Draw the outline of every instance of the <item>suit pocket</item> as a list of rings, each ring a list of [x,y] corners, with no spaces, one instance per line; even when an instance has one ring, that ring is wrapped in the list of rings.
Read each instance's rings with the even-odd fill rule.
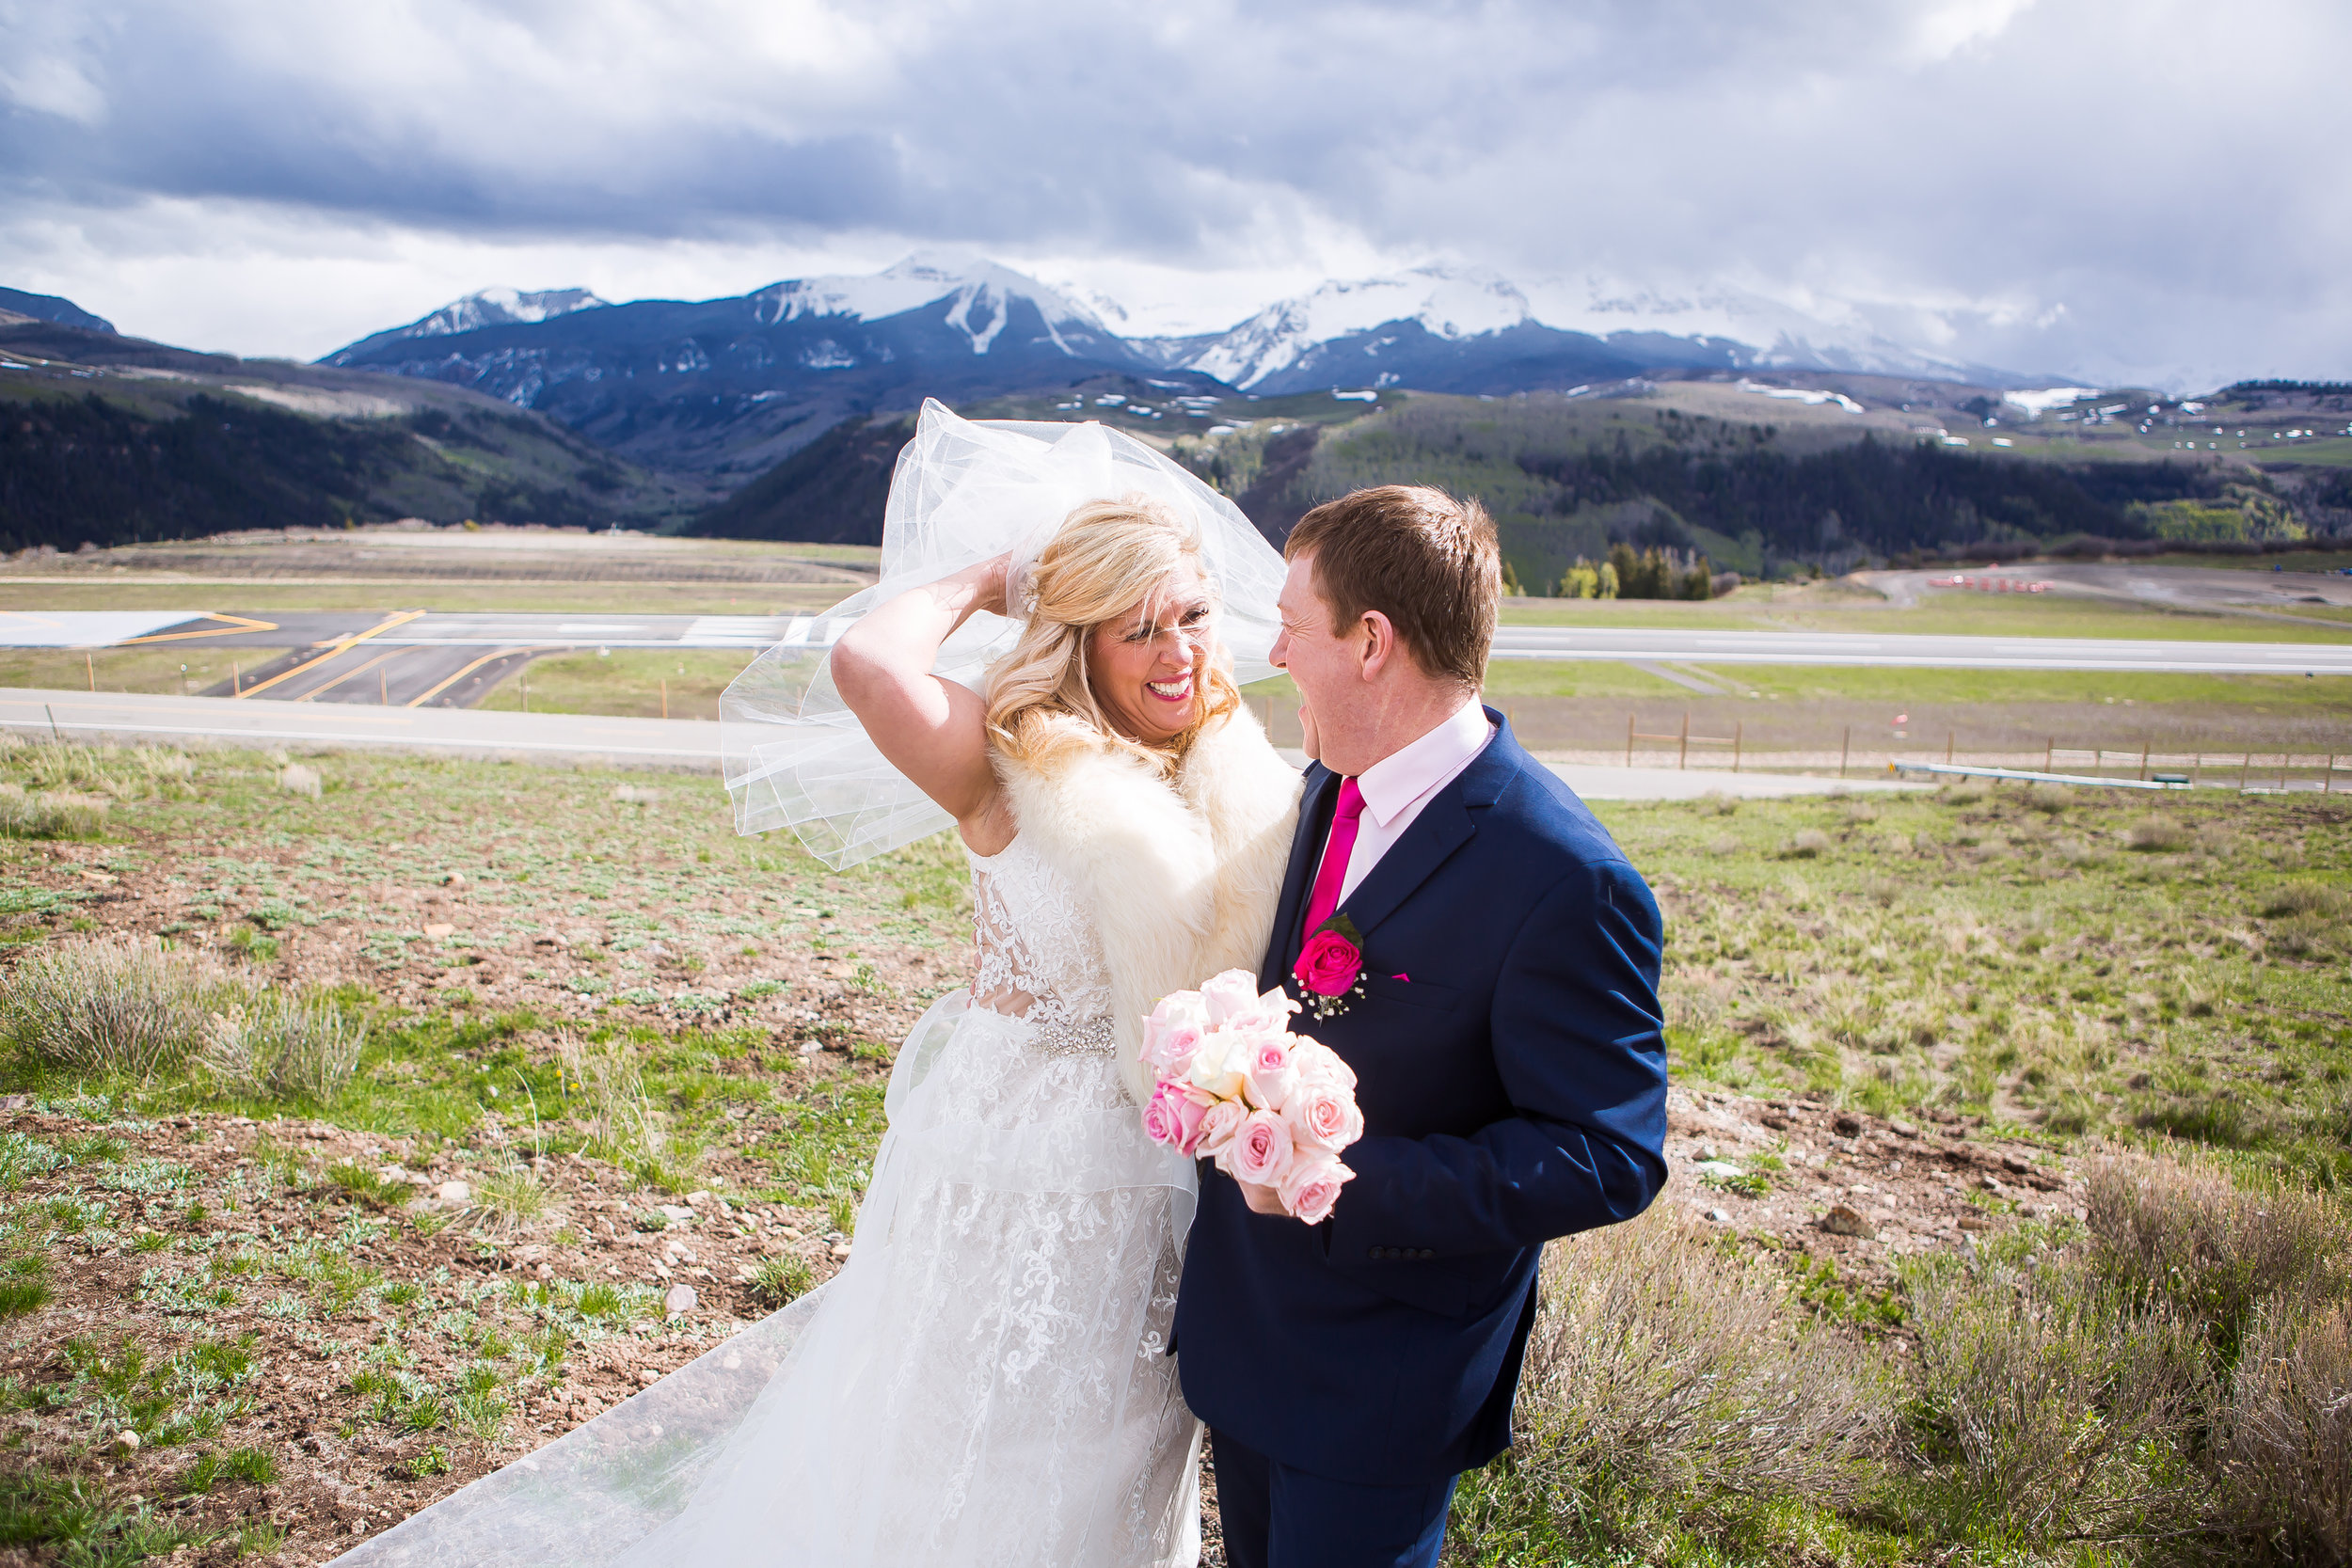
[[[1454,1010],[1462,994],[1459,989],[1423,981],[1407,981],[1368,972],[1362,976],[1367,998],[1440,1012]]]

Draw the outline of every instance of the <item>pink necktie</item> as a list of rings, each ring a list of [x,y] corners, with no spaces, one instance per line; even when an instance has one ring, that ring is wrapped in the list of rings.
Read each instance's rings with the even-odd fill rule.
[[[1337,909],[1365,804],[1356,777],[1345,777],[1341,784],[1333,822],[1308,909],[1304,931],[1311,936]]]

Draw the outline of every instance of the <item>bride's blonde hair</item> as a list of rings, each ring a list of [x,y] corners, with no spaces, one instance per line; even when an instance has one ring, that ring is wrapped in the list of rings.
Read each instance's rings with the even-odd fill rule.
[[[1013,760],[1034,764],[1068,744],[1106,742],[1149,761],[1165,775],[1172,771],[1206,726],[1240,707],[1239,690],[1212,651],[1197,687],[1193,722],[1160,746],[1139,743],[1117,733],[1096,698],[1088,671],[1088,646],[1092,630],[1140,605],[1188,560],[1200,570],[1214,600],[1216,590],[1200,559],[1200,534],[1165,505],[1140,494],[1090,501],[1074,508],[1020,581],[1009,584],[1012,613],[1028,617],[1014,647],[988,673],[986,722],[996,751]]]

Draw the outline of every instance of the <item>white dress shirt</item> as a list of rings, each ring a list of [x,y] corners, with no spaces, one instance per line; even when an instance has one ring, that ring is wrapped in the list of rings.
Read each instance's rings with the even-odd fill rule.
[[[1498,731],[1475,697],[1435,728],[1366,769],[1357,780],[1365,806],[1340,893],[1341,908],[1438,791],[1456,778],[1480,754]]]

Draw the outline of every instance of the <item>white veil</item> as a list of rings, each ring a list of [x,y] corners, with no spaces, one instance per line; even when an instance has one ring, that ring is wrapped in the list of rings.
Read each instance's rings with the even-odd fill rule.
[[[1275,673],[1266,658],[1278,627],[1275,602],[1286,570],[1279,556],[1232,501],[1144,442],[1094,422],[971,421],[927,399],[914,437],[898,458],[884,517],[880,581],[816,616],[794,619],[785,639],[763,653],[728,686],[721,701],[721,747],[739,833],[790,827],[815,857],[836,870],[946,829],[952,819],[885,761],[834,688],[827,662],[829,648],[858,617],[894,595],[1009,550],[1019,563],[1037,555],[1072,510],[1087,500],[1142,493],[1199,523],[1203,564],[1221,594],[1220,638],[1235,660],[1234,679],[1245,684]],[[940,675],[979,690],[989,662],[1009,650],[1019,630],[1015,620],[977,613],[943,646],[933,669]]]

